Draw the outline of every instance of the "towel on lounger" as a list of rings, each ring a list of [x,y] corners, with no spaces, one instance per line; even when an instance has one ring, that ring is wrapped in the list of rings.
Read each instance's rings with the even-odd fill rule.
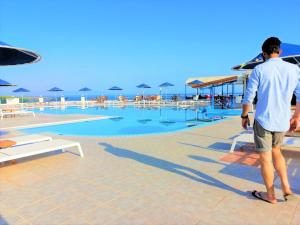
[[[16,142],[9,140],[1,140],[0,143],[0,149],[5,148],[6,148],[10,147],[16,144]]]

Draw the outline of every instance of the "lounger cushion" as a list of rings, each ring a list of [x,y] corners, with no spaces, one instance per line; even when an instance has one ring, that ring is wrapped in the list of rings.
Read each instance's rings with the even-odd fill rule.
[[[0,149],[7,148],[12,146],[16,144],[16,142],[15,141],[7,140],[0,140]]]

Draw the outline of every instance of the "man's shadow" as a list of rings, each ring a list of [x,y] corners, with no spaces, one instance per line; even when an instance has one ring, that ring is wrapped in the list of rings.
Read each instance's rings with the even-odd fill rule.
[[[100,146],[103,146],[105,151],[119,157],[131,159],[143,164],[154,167],[158,168],[180,175],[195,181],[222,189],[233,192],[240,195],[245,196],[247,193],[230,186],[206,174],[194,169],[174,163],[168,161],[143,154],[139,153],[129,150],[115,147],[109,144],[105,143],[99,143]]]

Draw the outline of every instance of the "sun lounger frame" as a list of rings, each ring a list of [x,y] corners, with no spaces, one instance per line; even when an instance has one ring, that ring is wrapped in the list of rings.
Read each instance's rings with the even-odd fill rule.
[[[45,141],[51,141],[52,139],[52,137],[43,135],[35,134],[31,134],[33,135],[26,135],[14,137],[8,138],[0,139],[0,141],[9,140],[16,142],[16,144],[12,146],[26,145],[25,144],[35,143]]]
[[[34,117],[35,117],[35,113],[32,111],[19,110],[10,112],[4,112],[1,110],[0,109],[1,120],[5,117],[3,116],[12,115],[21,115],[32,114],[33,116]]]
[[[19,146],[2,149],[0,149],[0,162],[2,162],[33,156],[37,155],[54,151],[61,150],[64,152],[67,148],[75,147],[77,148],[80,155],[82,158],[84,155],[80,144],[81,143],[72,141],[61,139],[53,139],[55,140],[42,142]],[[12,153],[17,152],[21,152],[16,154],[10,155]],[[32,148],[36,150],[31,150]],[[4,157],[2,156],[5,155]]]

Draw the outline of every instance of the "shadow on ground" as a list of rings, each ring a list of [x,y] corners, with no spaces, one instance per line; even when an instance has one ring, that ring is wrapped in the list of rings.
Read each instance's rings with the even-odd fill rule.
[[[105,151],[116,156],[133,160],[143,164],[161,169],[190,179],[194,181],[212,186],[229,191],[233,192],[240,195],[245,196],[247,193],[240,190],[232,187],[204,173],[194,169],[174,163],[168,161],[144,154],[138,153],[134,151],[126,149],[118,148],[106,143],[99,143],[100,146],[104,147]]]
[[[237,164],[234,163],[228,164],[214,160],[206,158],[206,157],[195,155],[189,155],[188,157],[193,159],[196,160],[204,162],[217,164],[222,165],[225,167],[219,171],[219,173],[228,175],[260,184],[264,184],[263,180],[260,174],[260,169],[256,167]],[[293,184],[294,179],[298,180],[299,178],[298,170],[296,170],[292,172],[294,173],[289,174],[290,178],[291,186],[295,194],[300,194],[300,188],[294,185]],[[275,186],[280,189],[280,182],[275,182]],[[279,179],[278,175],[275,179]]]
[[[192,144],[184,142],[176,142],[179,144],[193,147],[198,148],[200,148],[204,150],[211,150],[221,152],[228,152],[231,146],[231,144],[230,143],[218,142],[215,143],[208,146],[204,146],[196,144]]]

